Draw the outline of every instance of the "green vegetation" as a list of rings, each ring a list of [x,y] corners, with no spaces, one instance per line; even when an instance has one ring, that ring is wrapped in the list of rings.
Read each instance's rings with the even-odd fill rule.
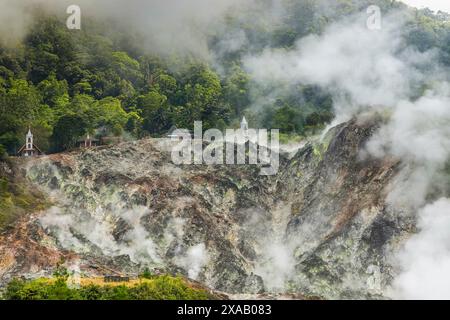
[[[63,18],[45,15],[38,15],[22,46],[13,49],[0,47],[0,112],[4,115],[0,119],[0,144],[11,154],[15,154],[22,144],[28,126],[32,126],[36,142],[44,152],[60,151],[74,147],[76,141],[87,133],[97,136],[122,136],[128,138],[138,138],[149,135],[159,136],[164,134],[173,126],[192,128],[194,120],[203,120],[205,129],[213,127],[224,128],[240,110],[232,110],[229,100],[244,108],[248,106],[248,98],[245,90],[246,80],[238,75],[227,79],[222,78],[206,64],[195,59],[165,58],[146,53],[129,45],[130,31],[118,30],[112,26],[86,20],[86,31],[72,32],[66,28]]]
[[[204,61],[188,55],[162,55],[142,49],[140,36],[110,21],[91,20],[83,17],[83,30],[68,30],[65,25],[65,16],[53,16],[37,10],[27,36],[20,44],[13,48],[0,46],[0,157],[4,157],[4,150],[14,155],[22,144],[28,126],[32,126],[37,145],[45,152],[55,152],[73,148],[77,140],[87,133],[97,137],[112,136],[134,139],[146,136],[162,136],[174,125],[180,128],[192,128],[194,120],[203,120],[203,129],[236,126],[244,114],[254,127],[279,128],[283,134],[294,136],[314,134],[333,118],[331,95],[321,87],[273,83],[258,84],[244,69],[242,61],[247,54],[257,54],[266,48],[292,49],[300,38],[310,34],[319,34],[330,24],[353,13],[364,11],[371,4],[377,4],[385,12],[404,6],[395,0],[343,0],[327,2],[327,11],[319,1],[305,0],[284,0],[285,12],[274,24],[268,24],[264,14],[270,11],[270,1],[257,1],[253,12],[243,11],[226,19],[221,30],[208,36],[208,48],[221,66],[217,69]],[[410,11],[406,25],[405,43],[420,51],[436,48],[440,48],[440,59],[443,64],[450,65],[450,38],[449,17],[443,13],[434,14],[428,10]],[[247,44],[235,50],[223,50],[223,39],[239,32],[244,33]]]
[[[304,141],[304,136],[293,134],[286,134],[280,133],[279,136],[279,140],[281,144],[298,143],[300,143],[303,139]]]
[[[8,285],[4,294],[3,298],[9,300],[202,300],[213,299],[214,297],[204,289],[193,287],[181,277],[174,277],[166,275],[152,277],[152,279],[133,284],[107,285],[97,285],[91,284],[84,286],[72,287],[67,284],[68,275],[61,275],[53,279],[42,278],[30,281],[16,279],[11,281]]]
[[[242,67],[239,53],[233,57],[223,57],[224,70],[220,73],[205,62],[192,57],[163,56],[149,53],[139,48],[139,39],[128,30],[124,30],[110,22],[95,22],[86,18],[84,30],[72,31],[67,29],[63,17],[52,16],[40,12],[35,14],[34,23],[22,44],[14,48],[0,47],[0,142],[9,154],[15,154],[21,146],[28,126],[32,126],[36,142],[44,152],[56,152],[74,147],[77,140],[87,133],[100,137],[113,135],[134,138],[163,135],[174,125],[181,128],[192,128],[194,120],[202,120],[204,129],[215,127],[222,129],[235,124],[242,115],[251,113],[252,95],[259,96],[265,88],[258,88]],[[293,95],[281,93],[277,103],[267,102],[264,107],[275,110],[277,116],[274,121],[268,121],[263,112],[256,112],[254,126],[278,126],[287,133],[302,133],[305,116],[315,110],[324,108],[332,110],[328,100],[325,105],[317,100],[324,95],[316,88],[309,88],[307,99],[300,99],[304,91],[296,91]],[[274,36],[283,44],[287,42],[277,29],[275,36],[270,31],[264,36],[256,26],[248,30],[249,35],[259,33],[264,43]],[[212,50],[223,35],[215,35],[209,42]],[[226,28],[234,28],[238,26],[235,21],[230,20]],[[286,111],[296,116],[292,119],[282,114]],[[297,36],[306,33],[298,30]]]
[[[146,279],[152,279],[154,276],[150,270],[151,269],[146,268],[145,269],[141,275],[141,278]]]

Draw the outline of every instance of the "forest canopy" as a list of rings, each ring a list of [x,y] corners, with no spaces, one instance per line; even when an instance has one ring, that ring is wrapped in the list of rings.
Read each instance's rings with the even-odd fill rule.
[[[324,88],[309,85],[271,84],[263,86],[255,82],[243,66],[242,59],[249,53],[261,52],[265,48],[292,48],[298,40],[309,34],[320,34],[326,26],[346,15],[362,11],[374,1],[354,0],[333,1],[333,10],[323,10],[315,0],[285,0],[284,4],[288,10],[275,24],[249,23],[252,13],[244,12],[235,17],[229,17],[220,31],[208,35],[208,47],[215,59],[209,61],[189,54],[176,54],[166,55],[146,49],[152,46],[140,46],[142,40],[138,33],[111,22],[85,17],[82,30],[69,30],[65,23],[66,16],[52,14],[36,10],[32,24],[23,40],[15,46],[0,45],[0,149],[14,155],[21,146],[28,127],[32,127],[36,142],[44,152],[56,152],[73,148],[78,140],[88,133],[96,137],[111,136],[134,139],[150,136],[157,137],[164,136],[171,127],[191,128],[195,120],[203,120],[203,129],[236,127],[244,114],[250,121],[251,127],[278,128],[285,134],[304,135],[314,132],[333,119],[333,102],[331,96]],[[421,52],[437,46],[440,50],[440,58],[443,64],[450,65],[450,56],[448,16],[426,10],[414,10],[409,19],[406,42]],[[235,50],[223,50],[223,44],[229,34],[234,34],[238,31],[245,34],[248,44]],[[396,1],[380,0],[375,2],[385,11],[405,7]],[[268,1],[257,1],[260,10],[264,11]]]

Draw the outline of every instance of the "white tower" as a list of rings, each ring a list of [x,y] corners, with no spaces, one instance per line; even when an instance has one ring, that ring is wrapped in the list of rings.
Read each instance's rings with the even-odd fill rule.
[[[241,130],[245,132],[246,134],[248,131],[248,123],[245,117],[246,116],[244,116],[241,122]]]
[[[33,135],[31,132],[31,131],[30,127],[29,130],[26,136],[26,140],[25,155],[28,156],[32,156],[34,152],[34,148]]]
[[[246,116],[244,116],[241,122],[240,127],[242,133],[243,133],[245,140],[249,139],[248,138],[248,123],[245,117]]]
[[[86,137],[85,143],[85,147],[88,148],[93,146],[92,144],[92,140],[89,133],[88,133]]]

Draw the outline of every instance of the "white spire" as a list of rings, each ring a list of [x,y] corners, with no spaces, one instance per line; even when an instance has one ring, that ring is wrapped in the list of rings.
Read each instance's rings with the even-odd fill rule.
[[[244,116],[241,122],[241,129],[244,130],[248,130],[248,123],[245,117],[246,116]]]
[[[32,150],[34,148],[33,145],[34,144],[33,139],[33,135],[31,131],[31,130],[30,126],[28,132],[26,136],[26,142],[25,140],[26,146],[26,150]]]
[[[243,133],[245,141],[249,140],[248,139],[248,123],[245,117],[246,116],[244,116],[241,122],[241,132]]]

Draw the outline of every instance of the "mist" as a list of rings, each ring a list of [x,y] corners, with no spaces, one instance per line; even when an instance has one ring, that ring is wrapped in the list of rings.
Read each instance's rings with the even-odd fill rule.
[[[399,262],[404,271],[394,280],[392,292],[390,294],[395,297],[399,297],[405,299],[448,299],[450,296],[450,278],[447,273],[450,267],[450,235],[448,231],[450,227],[450,200],[444,198],[426,206],[420,211],[418,226],[421,231],[410,239],[406,244],[404,249],[398,256]]]
[[[145,41],[139,45],[153,52],[164,54],[190,54],[203,59],[210,59],[210,52],[208,48],[207,38],[213,31],[219,29],[226,13],[230,13],[236,10],[236,5],[245,6],[254,0],[153,0],[149,1],[141,0],[122,1],[118,0],[97,0],[93,1],[83,0],[74,1],[70,0],[0,0],[0,34],[4,42],[14,44],[21,40],[26,35],[33,23],[35,17],[32,13],[36,9],[63,17],[68,18],[66,11],[69,6],[74,4],[79,6],[81,10],[81,29],[84,29],[83,18],[89,18],[97,20],[110,20],[117,24],[126,27],[144,37]]]
[[[352,17],[331,25],[320,35],[312,35],[298,41],[293,49],[267,49],[259,55],[249,55],[244,60],[245,67],[260,84],[277,83],[297,83],[318,85],[332,93],[336,115],[335,123],[364,115],[377,113],[384,118],[384,123],[361,154],[361,158],[372,157],[376,158],[391,157],[401,160],[403,168],[392,184],[386,201],[400,212],[403,207],[412,211],[419,219],[418,234],[406,243],[399,253],[393,255],[392,264],[397,266],[398,276],[394,282],[390,294],[396,298],[450,298],[448,289],[450,278],[444,271],[448,268],[450,253],[447,249],[450,242],[444,231],[450,217],[449,198],[444,198],[433,204],[435,197],[448,196],[449,176],[445,169],[450,157],[450,92],[444,68],[438,64],[435,50],[420,52],[405,45],[403,38],[404,23],[407,17],[404,13],[397,12],[383,18],[382,30],[370,30],[366,27],[364,14]]]

